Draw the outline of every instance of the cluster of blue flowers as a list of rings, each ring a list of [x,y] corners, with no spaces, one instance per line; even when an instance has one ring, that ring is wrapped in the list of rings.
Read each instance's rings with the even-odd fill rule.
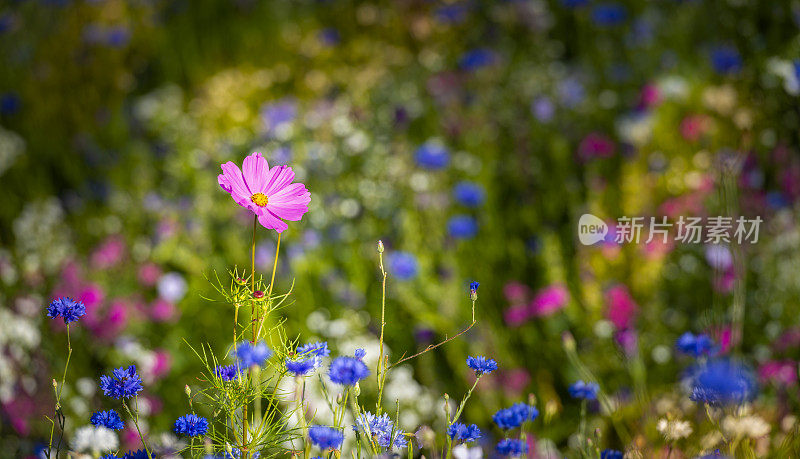
[[[611,449],[606,449],[602,451],[601,450],[600,459],[623,459],[624,457],[624,453],[620,451]]]
[[[254,366],[260,366],[264,364],[264,362],[272,356],[272,351],[264,342],[260,342],[253,344],[244,340],[244,342],[238,344],[236,351],[236,357],[241,368],[248,368]]]
[[[702,356],[708,356],[716,352],[717,349],[713,340],[708,335],[704,334],[695,335],[690,332],[686,332],[677,339],[676,343],[676,347],[678,351],[696,358]]]
[[[130,451],[120,458],[114,454],[108,454],[101,457],[101,459],[148,459],[148,455],[146,451],[141,449],[134,451]],[[151,453],[150,457],[154,459],[157,457]]]
[[[142,381],[136,371],[136,365],[132,365],[127,368],[120,367],[112,371],[112,376],[102,375],[100,381],[100,387],[104,394],[115,399],[125,398],[129,398],[134,396],[143,390]]]
[[[726,358],[712,360],[706,363],[702,363],[689,369],[688,378],[691,388],[690,399],[696,402],[717,406],[735,405],[750,401],[757,395],[758,388],[755,376],[749,367],[737,361]]]
[[[176,434],[183,435],[190,437],[201,436],[205,435],[208,429],[209,424],[206,418],[192,414],[187,414],[180,417],[175,421],[173,430]]]
[[[348,357],[344,356],[334,359],[329,368],[329,377],[331,381],[337,384],[349,386],[354,385],[366,377],[370,374],[369,370],[362,360],[356,357]]]
[[[538,409],[527,404],[520,402],[508,408],[499,410],[492,416],[493,421],[502,429],[507,430],[517,428],[527,421],[533,421],[538,417],[539,413]]]
[[[327,426],[315,425],[309,428],[308,432],[311,442],[323,450],[339,450],[344,439],[344,433],[336,429]]]
[[[47,308],[47,316],[51,318],[61,317],[66,325],[77,320],[86,314],[86,310],[85,306],[82,302],[74,300],[68,297],[61,297],[51,302]]]
[[[114,430],[121,430],[124,428],[124,424],[119,414],[114,409],[104,411],[99,411],[91,415],[90,421],[92,425],[105,427]]]
[[[485,200],[485,191],[482,186],[472,182],[463,181],[456,184],[453,189],[453,197],[462,205],[466,207],[479,207]]]
[[[298,347],[296,351],[296,357],[293,359],[286,359],[285,364],[288,372],[296,376],[305,376],[322,365],[322,358],[330,355],[330,351],[326,342],[318,342],[314,343],[309,343]]]
[[[224,381],[230,381],[236,379],[241,372],[239,371],[238,364],[233,364],[231,365],[219,365],[215,367],[214,372],[216,376]]]
[[[490,359],[483,356],[469,356],[466,360],[467,366],[475,371],[476,376],[481,376],[484,374],[488,374],[497,369],[498,367],[497,363],[494,359]]]
[[[382,416],[376,416],[370,412],[365,412],[356,419],[356,424],[352,426],[354,431],[364,433],[372,437],[376,444],[383,448],[402,448],[407,446],[407,439],[404,433],[398,429],[395,432],[394,438],[392,438],[392,432],[394,429],[394,423],[385,412]]]
[[[450,156],[449,152],[445,146],[432,142],[428,142],[418,147],[415,153],[415,162],[421,167],[432,170],[437,170],[445,168],[449,164]]]
[[[503,456],[518,457],[528,452],[528,445],[524,441],[515,439],[507,439],[509,438],[501,440],[496,447],[496,451],[499,455]]]
[[[455,422],[449,426],[447,434],[450,438],[457,441],[459,440],[465,442],[471,442],[481,438],[482,434],[476,424],[466,425],[462,423]]]
[[[599,385],[596,383],[587,383],[581,380],[579,380],[568,388],[569,393],[573,398],[587,400],[595,400],[599,391]]]

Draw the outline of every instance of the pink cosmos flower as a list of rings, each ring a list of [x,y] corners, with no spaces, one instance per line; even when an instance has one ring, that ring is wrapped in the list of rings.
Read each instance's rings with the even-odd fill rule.
[[[529,312],[532,316],[537,317],[548,316],[565,307],[569,299],[569,293],[565,286],[559,284],[555,284],[544,288],[539,291],[529,306]]]
[[[270,169],[266,160],[260,153],[256,152],[244,158],[242,171],[237,165],[230,161],[221,165],[223,173],[218,176],[218,182],[222,189],[230,193],[237,204],[248,209],[258,216],[259,223],[266,228],[276,230],[279,234],[289,227],[283,220],[299,221],[308,210],[308,204],[310,200],[310,193],[302,183],[292,183],[295,175],[291,167],[283,165],[274,167]]]
[[[790,360],[786,360],[782,361],[768,361],[760,366],[758,372],[759,376],[763,381],[776,383],[776,385],[791,386],[796,384],[798,380],[797,365],[796,363]]]
[[[607,308],[607,317],[615,326],[617,330],[625,330],[629,328],[639,308],[625,285],[617,284],[607,290],[605,296],[605,301]]]
[[[612,156],[615,151],[615,145],[613,141],[603,134],[594,132],[587,135],[580,143],[578,149],[578,157],[582,160],[590,160],[596,158],[607,158]]]

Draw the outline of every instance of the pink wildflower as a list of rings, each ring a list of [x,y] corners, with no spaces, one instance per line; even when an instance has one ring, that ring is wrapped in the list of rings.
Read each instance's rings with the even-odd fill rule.
[[[292,183],[295,177],[291,167],[283,165],[274,167],[270,169],[267,161],[257,152],[245,157],[241,171],[237,165],[230,161],[221,165],[223,173],[218,176],[218,183],[225,191],[229,192],[236,203],[257,215],[259,223],[266,228],[275,230],[280,233],[286,230],[289,226],[282,220],[299,221],[308,210],[308,204],[310,200],[310,193],[302,183]]]
[[[567,290],[563,285],[556,284],[544,288],[538,292],[529,306],[529,313],[533,316],[539,317],[544,316],[548,316],[565,307],[569,298],[569,294]]]
[[[607,309],[607,319],[612,322],[618,330],[625,330],[629,328],[639,308],[625,285],[619,284],[607,289],[605,296],[605,301]]]

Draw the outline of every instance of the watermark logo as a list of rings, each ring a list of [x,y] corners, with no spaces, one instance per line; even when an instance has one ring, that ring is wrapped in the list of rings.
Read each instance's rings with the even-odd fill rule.
[[[593,245],[603,240],[608,233],[608,225],[600,218],[591,214],[582,214],[578,223],[578,235],[580,242],[584,245]]]
[[[702,218],[680,216],[674,221],[669,221],[668,217],[635,217],[621,216],[611,228],[604,220],[591,214],[583,214],[578,221],[578,234],[580,242],[584,245],[592,245],[604,240],[610,243],[623,244],[637,244],[641,242],[648,244],[655,240],[665,244],[671,239],[676,243],[701,244],[758,243],[760,224],[764,221],[760,216],[750,219],[741,216],[735,219],[731,217],[715,216]],[[610,231],[612,235],[607,237]]]

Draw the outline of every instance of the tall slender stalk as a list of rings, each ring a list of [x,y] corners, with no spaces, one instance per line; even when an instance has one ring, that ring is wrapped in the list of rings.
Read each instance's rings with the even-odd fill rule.
[[[386,360],[384,357],[384,339],[385,317],[385,308],[386,286],[387,273],[384,268],[383,259],[383,245],[380,240],[378,244],[379,260],[379,264],[382,276],[381,318],[379,345],[379,354],[376,375],[379,393],[376,404],[376,414],[380,415],[382,411],[382,400],[386,369]]]
[[[250,324],[252,331],[251,343],[255,344],[256,338],[256,330],[254,326],[254,320],[257,320],[256,305],[253,296],[255,293],[255,279],[256,275],[255,270],[255,257],[256,241],[257,219],[257,215],[254,215],[253,220],[253,231],[251,247],[251,324]],[[247,434],[248,424],[247,403],[245,403],[242,408],[242,417],[243,421],[242,426],[242,446],[241,450],[243,459],[248,459],[250,456],[247,446]]]
[[[55,426],[55,419],[58,419],[61,432],[57,448],[56,459],[60,453],[60,448],[63,437],[64,431],[63,432],[65,418],[61,412],[61,406],[60,401],[72,352],[71,343],[69,322],[66,326],[67,341],[68,347],[68,353],[66,362],[60,385],[55,389],[56,401],[55,406],[54,419],[51,419],[51,428],[47,453],[47,457],[50,458],[52,447],[54,430]]]
[[[138,395],[134,399],[135,407],[132,413],[127,403],[123,400],[122,404],[128,414],[132,419],[136,428],[138,434],[146,453],[148,459],[152,459],[152,455],[141,431],[139,425],[138,400]]]

